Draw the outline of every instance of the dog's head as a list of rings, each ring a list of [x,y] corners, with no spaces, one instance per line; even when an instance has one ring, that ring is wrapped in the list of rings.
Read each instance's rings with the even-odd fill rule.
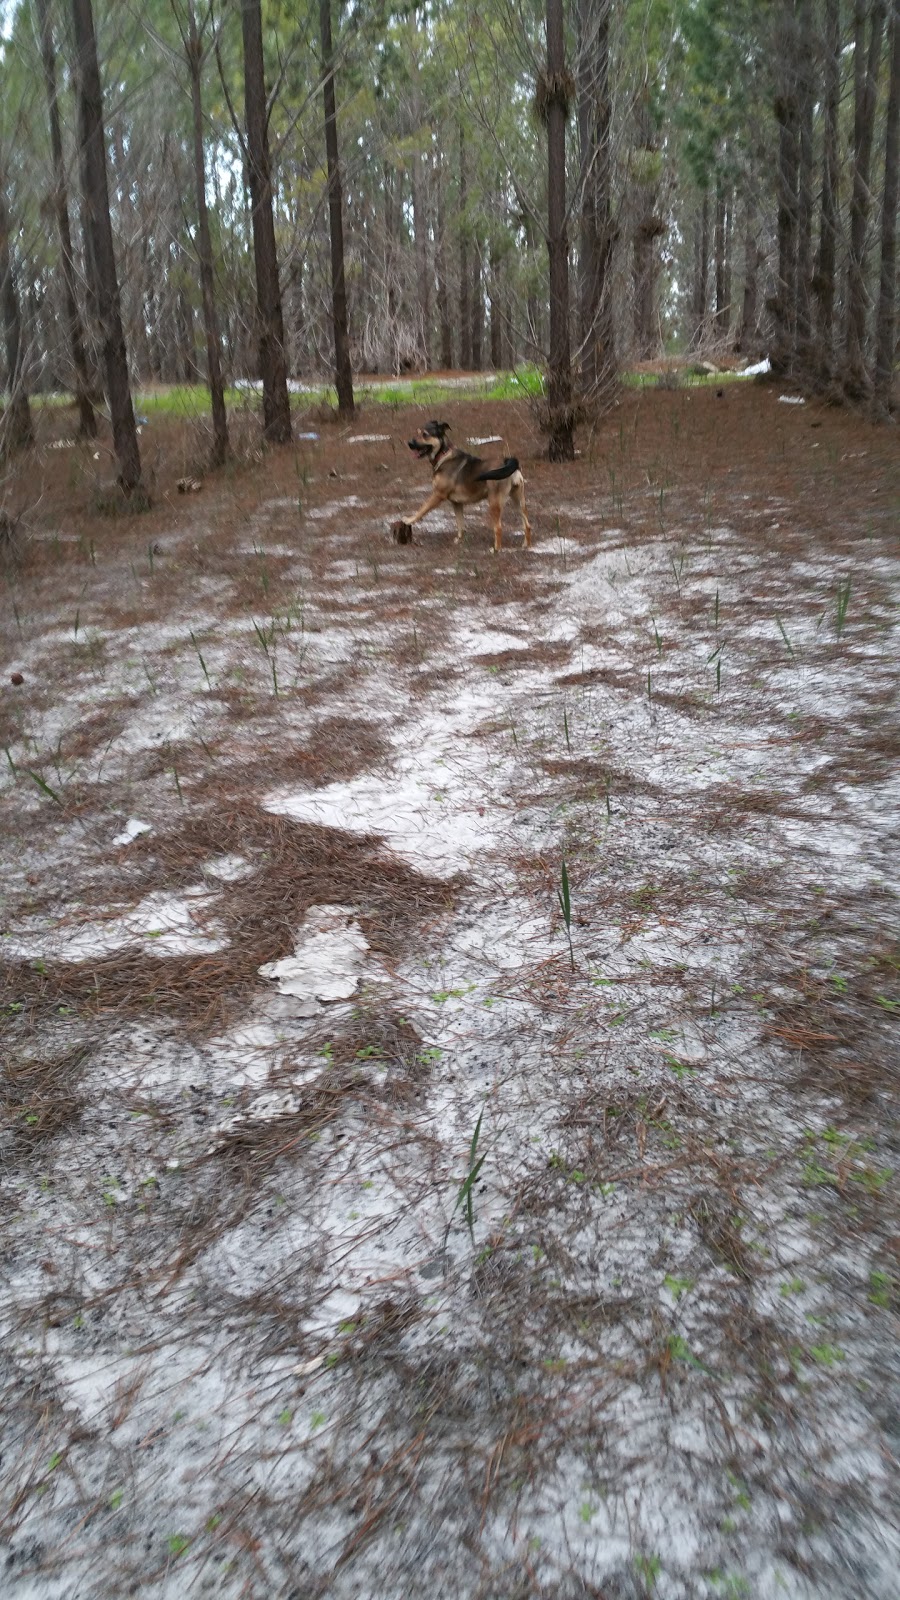
[[[407,441],[410,449],[421,459],[436,460],[446,446],[445,436],[450,430],[450,424],[432,420],[419,429],[412,439]]]

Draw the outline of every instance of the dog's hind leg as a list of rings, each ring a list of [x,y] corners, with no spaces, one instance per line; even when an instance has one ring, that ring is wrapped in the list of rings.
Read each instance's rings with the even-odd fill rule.
[[[463,506],[453,502],[453,510],[455,515],[457,530],[455,542],[458,543],[462,541],[464,532],[464,523]]]
[[[492,499],[489,503],[489,513],[493,529],[494,537],[493,554],[502,551],[502,502]]]
[[[518,481],[514,480],[511,487],[510,496],[517,506],[521,514],[525,538],[525,548],[531,548],[531,527],[527,515],[524,494],[524,481],[518,476]]]

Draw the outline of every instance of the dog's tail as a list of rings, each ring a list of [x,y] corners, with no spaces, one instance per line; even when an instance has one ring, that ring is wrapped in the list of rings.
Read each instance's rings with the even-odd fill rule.
[[[484,471],[478,475],[478,481],[501,480],[511,476],[519,467],[518,458],[510,457],[505,459],[501,467]]]

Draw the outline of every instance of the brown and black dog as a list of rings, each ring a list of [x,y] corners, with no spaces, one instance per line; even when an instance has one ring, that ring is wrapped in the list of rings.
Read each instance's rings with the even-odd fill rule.
[[[531,527],[527,517],[524,495],[524,480],[516,458],[508,456],[499,467],[492,467],[483,460],[447,443],[448,424],[433,420],[422,427],[408,443],[409,448],[421,459],[430,461],[433,475],[432,493],[406,524],[410,528],[438,507],[448,502],[453,508],[457,525],[456,543],[461,540],[463,533],[463,507],[487,500],[494,537],[494,552],[500,551],[502,544],[502,512],[507,499],[512,499],[521,512],[526,547],[531,548]]]

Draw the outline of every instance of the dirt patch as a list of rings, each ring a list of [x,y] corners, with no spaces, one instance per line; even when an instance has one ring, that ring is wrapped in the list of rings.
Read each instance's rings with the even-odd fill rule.
[[[397,548],[388,530],[424,498],[425,481],[401,445],[418,413],[403,407],[353,428],[397,436],[350,447],[340,425],[205,478],[199,495],[177,496],[201,437],[160,420],[155,506],[145,518],[95,519],[93,468],[40,449],[26,468],[43,493],[11,585],[4,723],[8,874],[4,1018],[14,1048],[3,1087],[6,1145],[15,1158],[3,1332],[7,1572],[21,1600],[69,1588],[354,1596],[637,1594],[892,1599],[900,1557],[892,1480],[891,1333],[898,1300],[894,1038],[899,1000],[895,929],[896,439],[841,412],[778,405],[777,388],[737,384],[625,394],[567,467],[547,465],[527,406],[442,405],[459,439],[502,432],[525,468],[535,551],[511,535],[498,559],[477,515],[460,547],[448,516]],[[320,934],[353,950],[311,998],[294,970]],[[294,979],[258,970],[288,958]]]

